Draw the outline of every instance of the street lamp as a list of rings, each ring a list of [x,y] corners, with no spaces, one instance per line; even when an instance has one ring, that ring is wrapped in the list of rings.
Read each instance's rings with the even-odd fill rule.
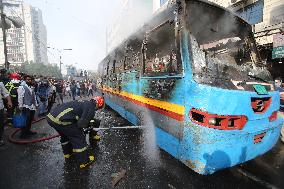
[[[10,29],[11,27],[11,22],[12,22],[15,28],[21,28],[25,24],[22,19],[17,18],[13,17],[10,17],[5,14],[4,13],[4,9],[3,0],[0,0],[0,25],[2,29],[3,44],[4,50],[5,68],[8,69],[9,69],[9,65],[8,58],[7,53],[8,55],[6,40],[6,29]]]
[[[60,74],[62,74],[62,63],[63,65],[62,60],[62,51],[69,51],[74,50],[72,48],[68,48],[60,49],[52,48],[53,50],[57,50],[60,54],[60,62],[59,67],[60,65],[59,69],[60,67]],[[48,47],[46,48],[50,48],[52,47]]]

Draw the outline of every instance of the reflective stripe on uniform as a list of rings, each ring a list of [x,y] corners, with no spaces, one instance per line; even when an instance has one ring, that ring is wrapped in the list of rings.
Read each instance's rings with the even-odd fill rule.
[[[87,150],[87,147],[83,147],[85,148],[77,149],[73,149],[73,152],[78,153],[85,152],[83,151]]]
[[[72,108],[68,108],[66,109],[60,113],[57,117],[55,117],[49,113],[47,116],[50,120],[59,125],[69,125],[73,123],[71,122],[63,122],[59,120],[61,117],[70,112],[74,109]]]
[[[60,113],[57,117],[59,119],[66,114],[74,110],[72,109],[74,108],[68,108],[66,109]]]
[[[69,159],[72,155],[73,154],[64,154],[64,158]]]
[[[16,95],[11,95],[11,91],[15,88],[18,88],[16,87],[15,87],[13,83],[11,82],[8,83],[4,86],[7,88],[10,95],[10,96],[15,98],[16,97],[18,96]]]
[[[64,145],[66,145],[70,142],[69,141],[61,143],[62,147]]]

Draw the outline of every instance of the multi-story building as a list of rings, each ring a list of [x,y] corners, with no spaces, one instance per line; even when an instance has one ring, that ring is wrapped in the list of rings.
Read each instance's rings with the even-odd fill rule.
[[[113,23],[110,24],[107,29],[106,35],[106,39],[107,53],[110,51],[137,29],[144,24],[144,22],[152,16],[153,4],[153,0],[123,0],[121,4],[120,13],[116,18]]]
[[[23,27],[22,28],[18,28],[14,27],[11,23],[11,28],[7,30],[6,29],[6,34],[7,40],[6,38],[7,46],[7,51],[8,61],[11,63],[18,64],[24,62],[26,59],[26,55],[25,50],[26,52],[25,41],[25,31]],[[4,12],[7,16],[14,17],[18,17],[22,19],[24,17],[23,12],[22,0],[5,0],[7,1],[3,1],[4,7]],[[1,34],[1,46],[3,45],[2,36],[2,31]],[[4,57],[3,51],[1,51],[1,57]],[[4,60],[3,62],[0,63],[4,63]]]
[[[47,52],[47,33],[45,25],[43,24],[42,13],[40,9],[32,7],[32,30],[33,34],[34,54],[34,61],[38,63],[44,63],[44,64],[48,63]]]
[[[230,9],[240,14],[241,16],[243,15],[249,20],[258,21],[260,22],[252,22],[254,25],[254,31],[256,35],[256,42],[260,45],[272,44],[273,40],[273,35],[277,33],[282,32],[280,30],[284,31],[284,0],[209,0],[215,3]]]
[[[43,23],[42,18],[41,12],[39,9],[32,7],[21,0],[3,0],[4,12],[7,16],[16,18],[21,20],[25,23],[23,27],[17,28],[12,25],[11,24],[11,28],[6,30],[7,42],[7,51],[8,61],[13,65],[19,65],[26,61],[31,61],[39,63],[48,63],[47,52],[46,43],[47,45],[46,29]],[[4,58],[3,41],[2,32],[0,32],[0,60],[0,64],[4,64]]]

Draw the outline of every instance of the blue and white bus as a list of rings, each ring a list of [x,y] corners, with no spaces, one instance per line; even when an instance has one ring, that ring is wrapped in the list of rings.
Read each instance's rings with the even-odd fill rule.
[[[253,35],[251,25],[230,11],[207,1],[199,0],[178,0],[157,14],[139,30],[123,42],[109,54],[99,65],[99,70],[101,79],[100,89],[104,96],[107,104],[125,118],[135,125],[146,124],[142,121],[150,118],[155,127],[155,132],[157,145],[195,171],[201,174],[211,174],[218,170],[233,166],[252,159],[270,150],[276,143],[279,137],[282,121],[277,115],[279,108],[279,92],[274,91],[271,75],[267,70],[264,63],[260,60]]]

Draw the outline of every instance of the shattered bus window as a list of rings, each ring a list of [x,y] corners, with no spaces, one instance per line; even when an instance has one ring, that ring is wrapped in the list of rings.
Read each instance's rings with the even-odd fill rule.
[[[193,62],[192,66],[194,77],[197,82],[229,89],[236,89],[236,87],[232,81],[255,81],[259,80],[266,81],[272,81],[270,74],[260,60],[253,37],[251,30],[251,26],[247,24],[239,18],[231,14],[209,7],[202,6],[196,2],[190,4],[188,8],[188,24],[190,32],[190,38],[192,45],[192,54]],[[257,77],[251,77],[249,73],[252,73],[252,75]],[[199,14],[201,9],[203,14]],[[215,19],[215,23],[211,21]]]
[[[171,21],[167,21],[161,25],[150,32],[147,37],[146,51],[145,74],[148,76],[175,75],[178,74],[177,48],[175,42],[175,30],[174,25]]]

